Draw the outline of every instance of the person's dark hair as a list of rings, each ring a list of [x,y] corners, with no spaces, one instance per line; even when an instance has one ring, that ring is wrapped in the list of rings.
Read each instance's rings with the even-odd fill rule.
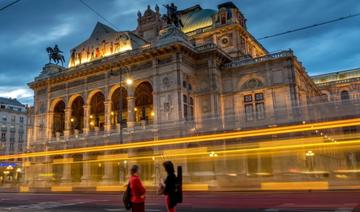
[[[163,164],[164,167],[168,175],[169,174],[174,174],[175,172],[173,163],[170,161],[165,161]]]
[[[133,165],[130,171],[131,173],[131,175],[133,175],[137,173],[139,169],[139,166],[137,165]]]

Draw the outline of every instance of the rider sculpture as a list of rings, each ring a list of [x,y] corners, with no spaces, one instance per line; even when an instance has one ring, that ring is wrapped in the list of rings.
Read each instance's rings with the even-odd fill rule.
[[[179,27],[183,27],[183,24],[179,16],[178,15],[177,7],[173,4],[175,3],[170,3],[172,4],[162,5],[167,8],[167,15],[164,16],[167,22],[167,24],[171,25],[172,24],[179,28]]]
[[[61,62],[62,66],[65,61],[64,56],[61,54],[63,53],[58,47],[58,45],[55,45],[54,48],[48,47],[46,50],[49,56],[49,62],[50,64],[52,59],[57,65],[60,61]]]

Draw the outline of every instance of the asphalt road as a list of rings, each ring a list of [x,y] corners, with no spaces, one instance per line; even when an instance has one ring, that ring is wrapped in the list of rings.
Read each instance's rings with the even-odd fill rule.
[[[177,212],[191,212],[195,211],[218,212],[232,212],[239,211],[250,212],[255,211],[274,212],[311,211],[332,212],[341,212],[360,211],[360,191],[326,191],[322,192],[231,192],[185,193],[184,199],[184,203],[177,208]],[[122,206],[120,194],[75,194],[71,193],[65,194],[56,194],[52,193],[48,194],[16,193],[0,193],[0,211],[53,211],[76,212],[86,211],[87,212],[99,212],[103,211],[107,212],[126,211]],[[146,202],[146,211],[153,212],[166,211],[164,205],[164,198],[153,194],[148,194]]]

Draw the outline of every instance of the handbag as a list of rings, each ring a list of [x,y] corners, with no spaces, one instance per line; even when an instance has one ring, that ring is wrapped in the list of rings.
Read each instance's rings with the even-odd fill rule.
[[[124,190],[123,197],[123,201],[124,207],[127,209],[125,210],[130,210],[132,208],[131,201],[131,192],[130,183],[128,183],[128,184],[125,191]]]
[[[161,183],[160,183],[157,193],[159,195],[163,195],[165,190],[165,186]]]

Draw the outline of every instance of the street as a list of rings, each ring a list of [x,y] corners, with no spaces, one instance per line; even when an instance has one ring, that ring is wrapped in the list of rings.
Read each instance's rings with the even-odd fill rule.
[[[201,193],[197,192],[185,193],[184,202],[177,209],[177,211],[191,212],[194,211],[219,211],[223,212],[240,211],[288,212],[295,211],[328,211],[341,212],[360,211],[360,191],[317,191],[315,192],[223,192]],[[65,194],[43,193],[2,193],[0,196],[0,211],[66,211],[70,212],[81,211],[85,211],[89,212],[94,211],[126,211],[122,205],[120,194],[79,194],[69,193]],[[150,192],[149,193],[146,200],[146,211],[166,211],[164,207],[162,196],[157,196]]]

